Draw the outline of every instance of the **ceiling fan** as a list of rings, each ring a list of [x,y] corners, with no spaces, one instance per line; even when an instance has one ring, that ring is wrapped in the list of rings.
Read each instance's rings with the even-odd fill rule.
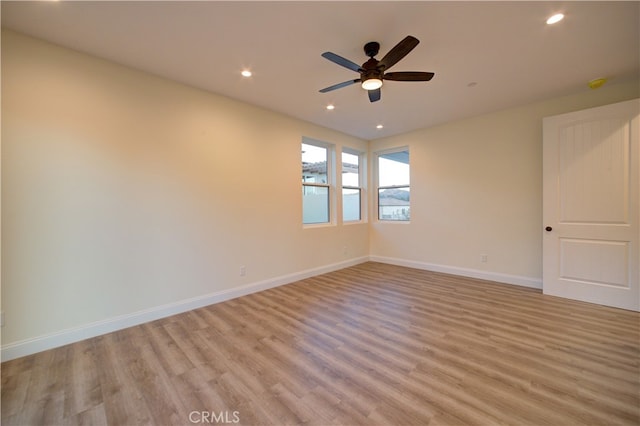
[[[381,97],[381,93],[380,88],[383,84],[383,80],[404,81],[428,81],[432,79],[435,74],[431,72],[416,72],[412,71],[400,72],[385,72],[403,58],[419,44],[419,40],[411,35],[406,37],[395,46],[380,60],[373,58],[379,53],[380,43],[373,41],[365,44],[364,49],[365,53],[370,59],[363,64],[361,66],[332,52],[326,52],[322,54],[323,57],[337,64],[356,72],[360,73],[360,78],[339,83],[320,90],[319,92],[324,93],[357,83],[361,83],[362,88],[368,91],[369,101],[374,102],[379,101]]]

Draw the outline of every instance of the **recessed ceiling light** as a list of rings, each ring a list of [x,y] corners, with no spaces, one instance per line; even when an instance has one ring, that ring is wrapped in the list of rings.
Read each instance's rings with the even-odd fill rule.
[[[332,104],[330,104],[326,106],[327,111],[328,110],[332,110],[335,109],[335,106]]]
[[[241,73],[242,76],[245,77],[250,77],[252,76],[252,72],[249,70],[243,70]]]
[[[382,129],[384,126],[381,124],[379,124],[375,127],[378,129]]]
[[[557,23],[564,19],[564,14],[561,13],[557,13],[550,17],[546,20],[546,23],[550,25]]]

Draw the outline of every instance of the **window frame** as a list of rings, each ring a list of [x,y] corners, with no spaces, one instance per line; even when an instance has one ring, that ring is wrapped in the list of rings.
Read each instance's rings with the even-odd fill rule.
[[[381,217],[380,204],[380,194],[381,190],[394,189],[400,189],[407,188],[410,195],[411,193],[411,158],[409,146],[405,146],[378,151],[374,153],[375,181],[376,190],[375,203],[375,207],[377,212],[376,217],[378,222],[389,223],[408,224],[411,220],[411,216],[410,212],[411,208],[411,198],[409,198],[409,204],[408,208],[409,212],[409,219],[387,219]],[[384,158],[385,155],[396,153],[404,152],[406,151],[409,158],[407,164],[409,168],[409,184],[389,185],[380,185],[380,157]]]
[[[302,223],[303,227],[315,227],[330,226],[335,224],[335,197],[333,188],[335,180],[334,174],[335,152],[335,146],[332,144],[306,137],[302,137],[299,147],[302,148],[303,144],[325,149],[326,151],[326,183],[314,182],[305,182],[301,174],[302,194]],[[312,222],[306,223],[304,217],[304,193],[306,187],[323,188],[327,188],[327,216],[328,220],[325,222]],[[302,158],[300,165],[302,169]]]
[[[366,194],[364,188],[366,165],[366,153],[347,147],[343,147],[340,157],[341,163],[341,178],[344,174],[344,162],[342,159],[342,154],[346,153],[347,154],[352,155],[358,158],[358,186],[349,185],[345,185],[341,179],[342,219],[344,224],[351,224],[364,222],[366,220],[365,199]],[[344,203],[344,189],[353,190],[357,190],[359,194],[359,218],[355,220],[345,220],[344,216],[345,212]]]

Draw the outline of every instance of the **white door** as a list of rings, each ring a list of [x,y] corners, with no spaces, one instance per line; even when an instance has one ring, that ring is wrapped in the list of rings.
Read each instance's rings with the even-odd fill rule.
[[[640,311],[640,226],[639,123],[640,99],[605,106],[546,118],[543,126],[543,293],[552,295],[637,311]]]

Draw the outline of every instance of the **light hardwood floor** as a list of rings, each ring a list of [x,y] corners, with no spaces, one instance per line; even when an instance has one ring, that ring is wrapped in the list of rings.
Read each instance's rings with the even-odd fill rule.
[[[632,312],[545,296],[536,290],[375,263],[367,263],[8,362],[2,364],[2,425],[75,424],[156,425],[203,423],[345,425],[447,425],[470,424],[555,425],[640,424],[640,315]]]

